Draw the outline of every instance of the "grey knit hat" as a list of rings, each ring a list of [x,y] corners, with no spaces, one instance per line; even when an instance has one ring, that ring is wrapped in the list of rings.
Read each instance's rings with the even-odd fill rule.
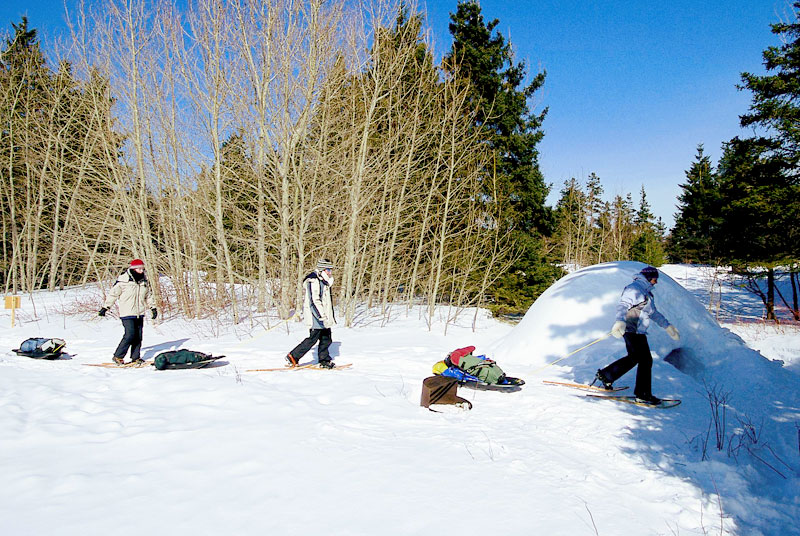
[[[333,269],[334,267],[333,263],[328,259],[324,258],[319,260],[316,266],[317,271],[318,270]]]

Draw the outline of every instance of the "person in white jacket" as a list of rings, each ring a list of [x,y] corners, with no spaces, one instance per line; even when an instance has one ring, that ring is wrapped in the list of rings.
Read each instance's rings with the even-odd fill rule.
[[[298,344],[286,357],[287,362],[292,366],[297,366],[304,355],[318,342],[318,364],[324,368],[331,368],[335,366],[329,354],[329,347],[332,341],[331,327],[335,324],[335,319],[331,296],[331,287],[334,281],[332,273],[333,265],[328,259],[322,259],[317,263],[316,270],[305,277],[303,281],[304,289],[304,299],[303,310],[305,324],[309,329],[309,336]]]
[[[140,365],[145,363],[140,356],[145,312],[150,309],[152,320],[157,318],[157,310],[155,300],[148,281],[145,275],[145,269],[143,261],[139,259],[134,259],[128,268],[118,277],[98,315],[102,317],[118,301],[119,315],[124,328],[124,335],[113,355],[113,362],[119,365],[124,364],[124,358],[130,347],[131,365]]]
[[[611,389],[613,383],[638,364],[634,394],[640,401],[648,404],[657,405],[662,401],[651,393],[651,371],[653,361],[646,334],[651,320],[666,330],[667,334],[676,341],[680,338],[678,331],[656,308],[652,290],[657,283],[659,274],[657,269],[648,265],[636,275],[633,282],[624,288],[617,307],[615,321],[610,334],[617,338],[624,338],[628,354],[624,357],[597,371],[596,378],[606,389]]]

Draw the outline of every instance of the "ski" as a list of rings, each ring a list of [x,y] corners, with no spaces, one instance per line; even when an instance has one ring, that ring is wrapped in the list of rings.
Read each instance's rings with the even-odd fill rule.
[[[662,399],[661,403],[657,405],[648,404],[646,403],[637,401],[635,396],[602,395],[591,394],[584,395],[590,397],[611,400],[635,405],[643,407],[662,409],[667,409],[675,407],[681,404],[681,400],[677,399]]]
[[[604,392],[615,392],[622,391],[628,389],[628,386],[613,387],[610,389],[606,389],[603,387],[577,383],[565,382],[559,382],[547,380],[543,380],[543,384],[550,385],[561,386],[579,389],[584,390]]]
[[[133,363],[125,363],[121,365],[112,362],[110,363],[84,363],[83,366],[88,366],[108,368],[141,368],[152,364],[153,363],[144,362],[135,364]]]
[[[322,368],[318,363],[306,363],[308,364],[293,366],[286,366],[278,368],[252,369],[245,370],[248,372],[262,372],[285,371],[293,371],[306,369],[319,370],[332,370],[343,369],[351,367],[352,363],[343,364],[341,365],[337,364],[333,369]]]

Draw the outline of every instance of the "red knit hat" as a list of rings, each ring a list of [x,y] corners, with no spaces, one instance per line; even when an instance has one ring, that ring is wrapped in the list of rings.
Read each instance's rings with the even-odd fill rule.
[[[144,268],[144,262],[140,259],[133,259],[130,264],[130,268]]]

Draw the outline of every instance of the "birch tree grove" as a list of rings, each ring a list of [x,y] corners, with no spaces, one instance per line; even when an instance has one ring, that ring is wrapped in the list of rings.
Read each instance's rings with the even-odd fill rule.
[[[132,257],[144,258],[165,312],[193,317],[225,313],[236,323],[268,310],[290,319],[302,299],[302,279],[322,256],[337,265],[339,319],[353,324],[363,308],[378,306],[387,316],[393,306],[425,303],[428,318],[442,302],[459,308],[480,304],[485,290],[513,259],[513,245],[498,223],[506,201],[499,193],[487,200],[491,154],[478,135],[465,79],[436,65],[425,39],[422,17],[406,6],[383,1],[354,7],[345,1],[294,0],[195,0],[179,11],[171,2],[106,2],[71,14],[74,41],[58,71],[49,68],[26,28],[14,29],[23,41],[3,51],[2,128],[3,284],[25,292],[48,286],[104,281],[118,274]],[[31,115],[32,107],[50,112]]]

